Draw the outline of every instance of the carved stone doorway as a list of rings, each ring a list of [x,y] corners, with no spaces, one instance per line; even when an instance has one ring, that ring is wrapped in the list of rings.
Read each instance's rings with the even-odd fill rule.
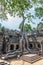
[[[12,43],[10,46],[10,50],[13,51],[14,49],[14,45]]]

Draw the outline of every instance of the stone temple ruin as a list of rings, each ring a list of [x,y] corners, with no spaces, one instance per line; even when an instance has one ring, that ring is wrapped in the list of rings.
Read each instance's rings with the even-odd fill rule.
[[[4,31],[4,34],[0,29],[0,54],[6,54],[10,52],[17,51],[18,51],[18,52],[22,50],[22,43],[20,43],[21,36],[21,32],[17,31]],[[29,50],[28,51],[29,53],[38,54],[43,54],[43,30],[38,30],[36,31],[35,31],[31,33],[27,33],[28,42],[27,46],[25,41],[24,46],[24,50],[26,47],[26,45]]]

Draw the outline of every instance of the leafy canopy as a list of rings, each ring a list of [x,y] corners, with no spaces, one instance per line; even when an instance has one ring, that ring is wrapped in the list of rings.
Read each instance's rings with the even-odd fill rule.
[[[43,20],[43,0],[0,0],[1,9],[0,10],[2,12],[0,18],[4,18],[3,19],[7,18],[6,15],[8,13],[13,16],[17,15],[25,19],[24,20],[24,22],[27,18],[29,23],[31,21],[32,23],[32,18],[38,17],[41,18],[41,16]],[[32,11],[33,6],[34,8],[35,14],[33,15],[29,12],[30,8]],[[35,16],[34,17],[34,15],[35,15]]]
[[[43,23],[40,22],[37,26],[37,29],[43,29]]]
[[[23,16],[24,13],[26,13],[31,16],[31,14],[29,12],[27,13],[27,11],[29,11],[29,9],[31,9],[33,6],[36,12],[36,14],[38,16],[40,15],[40,16],[43,16],[43,0],[0,0],[0,3],[2,5],[2,7],[4,7],[4,11],[5,13],[9,13],[14,16],[16,14],[20,16]],[[4,15],[5,15],[5,14]],[[4,16],[3,16],[4,17]],[[6,17],[6,16],[5,17]],[[26,16],[25,16],[26,17]],[[29,16],[28,17],[29,17]],[[33,17],[33,16],[32,17]]]

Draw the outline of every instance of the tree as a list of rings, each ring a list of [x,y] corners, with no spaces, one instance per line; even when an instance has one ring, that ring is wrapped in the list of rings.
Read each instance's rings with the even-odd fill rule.
[[[27,23],[27,24],[24,25],[24,31],[27,32],[31,32],[32,30],[32,29],[31,25]],[[22,29],[22,24],[20,24],[19,29]]]
[[[4,9],[4,6],[2,5],[3,3],[4,2],[0,0],[0,19],[3,19],[4,20],[7,19],[6,13]],[[2,21],[2,20],[1,20],[1,21]]]
[[[16,14],[22,17],[22,18],[24,18],[24,22],[26,20],[26,17],[28,19],[29,22],[32,21],[32,18],[34,18],[37,16],[40,18],[40,17],[43,17],[43,0],[5,0],[3,1],[3,0],[0,0],[0,4],[3,7],[0,9],[2,13],[0,17],[0,18],[3,18],[4,19],[6,18],[6,15],[7,13],[10,13],[11,15],[15,16],[15,14]],[[30,10],[33,6],[35,11],[35,16],[34,15],[31,15],[31,13],[29,12],[28,11]],[[28,13],[27,12],[28,12]],[[27,13],[27,14],[26,13]],[[26,14],[26,15],[25,14]],[[4,15],[4,16],[3,16]],[[3,18],[4,17],[4,18]]]
[[[37,4],[35,8],[35,13],[36,17],[37,17],[42,20],[40,21],[43,21],[43,0],[34,0],[32,1],[37,1],[39,2],[34,2]]]
[[[1,28],[1,22],[0,24],[0,30]]]
[[[32,18],[35,18],[37,16],[37,14],[40,14],[43,9],[42,7],[43,6],[43,4],[42,4],[43,0],[4,0],[4,1],[3,0],[0,0],[0,3],[1,3],[2,7],[4,7],[4,12],[6,12],[6,13],[10,13],[11,15],[13,15],[13,16],[17,15],[19,16],[22,17],[23,20],[22,20],[22,36],[24,36],[24,23],[27,18],[29,22],[31,21],[32,22]],[[33,5],[36,12],[36,13],[35,13],[36,15],[35,16],[30,13],[29,10],[32,9]],[[37,5],[42,5],[42,6],[40,6],[38,7]],[[42,10],[40,11],[40,7],[42,8]],[[37,12],[38,9],[39,7],[39,11]],[[24,37],[22,37],[23,39]],[[41,14],[41,15],[43,15]],[[40,11],[40,12],[39,12]]]
[[[31,21],[32,23],[32,18],[35,18],[36,16],[40,18],[43,17],[43,0],[3,0],[5,1],[1,0],[0,1],[1,9],[0,9],[2,13],[0,17],[1,18],[6,19],[7,18],[6,15],[7,13],[11,13],[9,14],[13,16],[18,15],[23,18],[24,22],[27,18],[29,22]],[[33,6],[35,11],[35,16],[30,13],[29,10],[32,9]],[[28,12],[28,13],[27,14],[27,12]],[[42,19],[43,21],[43,18]]]
[[[43,29],[43,23],[40,22],[37,26],[37,29]]]

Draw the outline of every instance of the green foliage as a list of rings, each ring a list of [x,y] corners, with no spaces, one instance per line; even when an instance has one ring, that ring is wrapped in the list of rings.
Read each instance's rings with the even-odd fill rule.
[[[36,16],[40,18],[43,17],[43,7],[40,7],[35,9],[36,13]]]
[[[4,25],[1,29],[3,32],[4,34],[5,29]]]
[[[15,16],[15,14],[20,15],[18,16],[23,16],[25,12],[27,12],[31,7],[32,9],[32,5],[30,0],[3,0],[5,1],[1,0],[1,2],[0,0],[1,4],[4,8],[4,12],[8,11],[7,12],[11,14],[9,15]],[[24,17],[25,17],[25,16],[24,15]]]
[[[35,17],[39,17],[40,20],[43,16],[43,0],[32,0],[34,4],[35,10]]]
[[[29,32],[32,31],[31,25],[29,24],[25,24],[24,27],[25,32]]]
[[[9,31],[11,29],[6,28],[3,26],[2,25],[0,22],[0,31],[1,29],[4,33],[4,31]]]
[[[32,31],[36,31],[37,30],[37,26],[36,28],[34,27],[33,26]]]
[[[24,25],[24,30],[25,32],[29,32],[32,31],[31,25],[27,23],[27,24]],[[19,29],[23,28],[22,27],[22,24],[20,24]]]
[[[37,29],[43,29],[43,23],[40,22],[37,26]]]
[[[36,6],[37,6],[37,3],[43,6],[43,0],[32,0],[30,1],[30,0],[0,0],[0,3],[4,7],[4,12],[8,13],[7,12],[10,13],[12,16],[15,16],[15,14],[19,15],[19,16],[23,16],[24,13],[30,10],[29,9],[31,9],[33,7],[33,4],[36,4]],[[40,15],[42,16],[42,13],[43,13],[43,8],[39,8],[37,7],[35,9],[37,15],[40,16]],[[39,15],[40,12],[41,14]],[[6,11],[8,11],[6,12]],[[5,16],[5,17],[7,17]],[[32,4],[33,3],[33,4]],[[5,14],[4,14],[5,15]],[[29,14],[28,14],[29,15]],[[3,16],[4,17],[4,16]],[[24,17],[25,17],[25,16]],[[30,18],[31,18],[31,17]]]
[[[6,9],[5,0],[4,1],[2,0],[0,2],[0,19],[4,19],[3,20],[7,19],[6,13]]]
[[[38,4],[36,3],[43,5],[43,0],[33,0],[31,1],[35,4]]]

